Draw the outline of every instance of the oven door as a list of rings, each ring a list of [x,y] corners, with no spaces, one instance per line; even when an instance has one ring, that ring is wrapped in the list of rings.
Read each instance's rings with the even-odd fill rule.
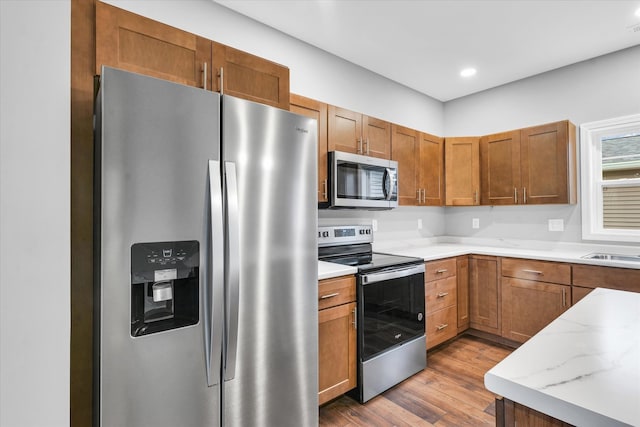
[[[424,264],[420,264],[369,273],[362,273],[358,275],[359,281],[358,292],[359,324],[358,341],[359,339],[360,360],[364,362],[384,352],[401,345],[425,334],[425,303]]]
[[[397,162],[393,161],[348,153],[334,151],[329,153],[330,176],[331,178],[330,193],[331,207],[367,208],[372,209],[389,209],[398,206],[397,193]]]

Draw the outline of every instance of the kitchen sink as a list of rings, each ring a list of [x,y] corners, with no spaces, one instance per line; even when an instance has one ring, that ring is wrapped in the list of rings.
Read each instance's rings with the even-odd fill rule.
[[[640,263],[640,255],[625,255],[605,253],[593,253],[580,257],[584,259],[600,260],[615,261],[632,262],[636,262]]]

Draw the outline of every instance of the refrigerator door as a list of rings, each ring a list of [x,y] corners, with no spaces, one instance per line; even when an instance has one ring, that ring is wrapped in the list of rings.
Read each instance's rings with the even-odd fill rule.
[[[285,427],[318,426],[317,333],[317,195],[315,187],[317,168],[317,125],[313,119],[224,95],[222,99],[223,128],[223,155],[227,219],[226,324],[223,395],[223,422],[225,426],[274,426]]]
[[[216,352],[211,337],[210,318],[223,312],[222,301],[212,301],[211,292],[205,292],[213,274],[207,259],[219,259],[212,251],[211,211],[217,204],[210,200],[210,187],[209,160],[219,161],[219,94],[108,68],[103,68],[96,131],[97,262],[96,267],[96,394],[98,407],[94,410],[98,426],[220,426],[220,406],[219,363],[208,370],[207,364]],[[196,277],[189,277],[190,283],[197,283],[195,314],[197,321],[187,327],[172,323],[171,316],[178,316],[183,307],[178,304],[180,271],[171,269],[171,257],[180,257],[180,252],[169,249],[157,255],[167,264],[153,280],[153,296],[150,291],[145,295],[151,306],[169,307],[161,321],[176,326],[163,331],[132,337],[132,245],[142,243],[153,249],[155,242],[183,242],[190,242],[194,259],[190,260]],[[157,318],[150,321],[150,325],[160,324]],[[175,297],[175,305],[167,304]]]

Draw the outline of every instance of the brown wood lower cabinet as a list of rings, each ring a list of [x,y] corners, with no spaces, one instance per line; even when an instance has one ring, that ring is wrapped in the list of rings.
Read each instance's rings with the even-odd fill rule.
[[[497,335],[501,335],[500,312],[500,293],[498,269],[498,258],[491,256],[470,255],[469,260],[469,285],[470,327],[482,331]]]
[[[557,419],[505,398],[499,397],[495,400],[496,416],[496,427],[514,427],[518,426],[535,427],[572,427],[572,425]]]
[[[318,354],[319,382],[319,404],[322,404],[356,387],[356,329],[355,276],[346,276],[341,278],[323,280],[319,282],[319,332]]]
[[[572,281],[572,285],[588,288],[600,287],[635,292],[640,292],[640,269],[634,269],[607,267],[590,265],[578,265],[574,264],[572,267],[573,274]]]
[[[554,284],[512,278],[502,277],[502,336],[517,342],[524,342],[533,336],[561,314],[568,309],[571,304],[571,286]]]
[[[427,349],[431,348],[456,336],[457,334],[457,283],[456,278],[457,266],[455,257],[442,260],[432,261],[425,263],[425,306],[427,315],[426,320],[426,329]]]
[[[465,330],[469,328],[469,261],[468,256],[462,256],[457,258],[457,324],[458,333],[464,332]]]
[[[502,337],[518,342],[525,342],[570,307],[571,303],[571,268],[569,264],[526,259],[502,258],[501,263],[501,291]]]
[[[571,304],[574,305],[592,291],[595,289],[593,288],[589,288],[576,286],[572,286],[571,289],[572,294],[571,299]]]

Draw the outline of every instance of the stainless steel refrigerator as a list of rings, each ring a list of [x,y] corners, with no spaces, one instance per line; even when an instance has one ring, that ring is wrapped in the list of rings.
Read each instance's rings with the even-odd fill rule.
[[[316,426],[318,422],[317,391],[317,277],[316,120],[260,104],[115,69],[104,67],[96,103],[95,142],[95,303],[94,424],[106,427],[269,426]]]

